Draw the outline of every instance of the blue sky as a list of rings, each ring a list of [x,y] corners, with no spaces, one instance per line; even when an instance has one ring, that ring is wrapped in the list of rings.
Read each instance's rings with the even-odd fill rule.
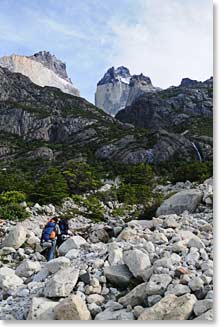
[[[188,77],[201,80],[209,78],[212,74],[212,0],[206,0],[86,0],[40,0],[36,1],[24,0],[0,0],[0,56],[13,54],[30,55],[41,50],[48,50],[66,63],[68,72],[74,84],[80,91],[82,96],[93,102],[97,83],[109,67],[123,65],[128,67],[132,73],[143,73],[151,78],[153,84],[164,88],[173,85],[178,85],[182,77]]]

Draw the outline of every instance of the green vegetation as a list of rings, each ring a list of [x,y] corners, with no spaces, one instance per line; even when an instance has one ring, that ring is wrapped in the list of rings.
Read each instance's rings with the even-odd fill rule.
[[[45,174],[40,178],[39,182],[37,182],[35,191],[37,192],[30,195],[32,199],[41,203],[46,203],[61,204],[63,198],[67,197],[69,195],[68,192],[68,188],[67,183],[63,175],[59,169],[57,168],[49,168]]]
[[[60,206],[64,198],[71,197],[77,204],[81,204],[87,209],[85,215],[95,221],[103,221],[104,209],[101,202],[106,204],[110,201],[118,201],[124,205],[113,212],[114,216],[120,216],[127,212],[131,211],[132,205],[137,204],[137,212],[131,214],[134,216],[139,216],[145,219],[151,218],[155,213],[155,211],[164,199],[162,195],[153,193],[154,187],[159,183],[163,183],[168,180],[174,183],[188,180],[201,183],[212,175],[212,162],[201,162],[197,161],[191,162],[164,162],[154,166],[146,164],[131,165],[127,165],[116,162],[94,160],[91,154],[86,161],[81,162],[70,160],[63,165],[56,163],[53,167],[51,162],[42,160],[29,160],[17,161],[13,167],[0,171],[0,206],[1,204],[0,217],[7,219],[24,219],[27,215],[26,211],[18,204],[25,200],[28,202],[44,204],[52,203]],[[96,191],[102,186],[102,179],[115,179],[118,175],[121,182],[118,188],[114,187],[105,192]],[[95,193],[83,198],[82,194],[96,190]],[[139,213],[140,206],[144,209]],[[71,214],[79,214],[78,211]]]
[[[11,203],[3,206],[0,206],[0,217],[6,220],[16,220],[21,221],[27,218],[28,218],[29,214],[21,205],[15,203]]]
[[[26,200],[26,196],[24,193],[16,191],[7,191],[9,192],[2,193],[0,196],[0,217],[7,220],[18,220],[20,221],[26,219],[29,215],[25,208],[20,205],[20,203]]]
[[[180,182],[184,182],[188,180],[192,182],[196,182],[201,183],[206,179],[212,176],[213,176],[213,162],[209,161],[205,162],[193,161],[195,162],[166,162],[162,163],[156,167],[156,171],[158,175],[162,176],[166,176],[166,179],[171,181],[173,183]]]

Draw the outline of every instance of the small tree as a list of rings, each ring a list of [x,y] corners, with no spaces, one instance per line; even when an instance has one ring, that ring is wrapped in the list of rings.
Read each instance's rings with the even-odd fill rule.
[[[64,172],[64,175],[66,179],[70,193],[75,194],[86,192],[90,190],[94,190],[95,189],[101,185],[100,181],[96,178],[95,173],[91,166],[84,162],[76,162],[72,160],[68,162],[67,168]]]
[[[68,191],[68,189],[66,181],[63,175],[59,169],[55,168],[49,168],[46,173],[42,176],[36,186],[36,192],[37,193],[33,194],[33,198],[35,201],[39,201],[41,203],[48,203],[50,202],[54,204],[60,204],[62,201],[62,199],[69,196]]]

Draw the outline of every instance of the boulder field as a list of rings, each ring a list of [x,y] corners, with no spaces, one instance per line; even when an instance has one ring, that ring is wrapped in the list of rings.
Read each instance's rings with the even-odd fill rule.
[[[110,219],[98,224],[82,216],[76,215],[70,218],[70,228],[73,235],[61,245],[54,260],[47,262],[41,252],[40,237],[43,226],[49,217],[55,214],[57,209],[52,205],[43,207],[38,205],[30,208],[31,217],[21,223],[0,220],[0,234],[4,235],[1,241],[0,254],[0,320],[200,320],[213,320],[213,237],[212,179],[200,185],[183,184],[169,185],[170,190],[178,192],[166,200],[157,210],[157,215],[150,220],[134,220],[126,221],[125,217]],[[62,210],[76,205],[70,201],[64,204]],[[160,186],[162,192],[167,193],[167,186]]]

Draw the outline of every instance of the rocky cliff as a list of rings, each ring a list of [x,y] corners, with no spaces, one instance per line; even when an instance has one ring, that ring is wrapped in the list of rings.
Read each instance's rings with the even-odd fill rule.
[[[0,66],[4,67],[8,69],[12,72],[17,72],[29,77],[32,82],[38,85],[43,86],[50,86],[58,88],[64,92],[67,93],[78,96],[80,95],[78,90],[74,86],[70,80],[67,75],[66,70],[65,64],[60,61],[53,56],[48,52],[40,52],[30,57],[16,55],[6,56],[0,58]]]
[[[56,57],[56,56],[47,51],[40,51],[40,52],[33,54],[35,55],[29,56],[29,58],[41,63],[46,67],[51,70],[63,79],[64,79],[69,82],[71,82],[70,78],[68,76],[66,69],[66,64],[57,58]]]
[[[98,82],[95,97],[95,102],[96,106],[102,109],[110,115],[115,116],[117,112],[129,105],[140,95],[147,92],[154,92],[160,89],[153,86],[149,77],[144,76],[143,74],[131,76],[129,70],[125,67],[121,66],[116,69],[113,67],[108,70],[105,74],[103,78]]]
[[[198,160],[198,154],[188,136],[162,131],[153,132],[136,130],[131,126],[124,124],[113,118],[84,99],[63,93],[55,88],[38,86],[30,81],[30,79],[18,73],[13,73],[6,69],[0,67],[0,152],[2,162],[18,158],[31,158],[40,153],[47,154],[49,159],[64,161],[75,157],[82,153],[92,152],[96,158],[113,160],[125,163],[133,163],[147,162],[156,163],[166,160]],[[202,153],[204,158],[211,158],[212,146],[202,142],[207,146]]]
[[[113,116],[120,110],[124,108],[126,105],[129,92],[129,84],[131,75],[128,69],[124,67],[119,67],[116,69],[113,67],[111,67],[97,85],[97,88],[95,96],[95,105],[103,110],[109,114]]]
[[[183,132],[187,129],[192,130],[201,135],[208,135],[212,133],[213,97],[213,83],[212,78],[204,82],[192,81],[189,79],[183,79],[181,83],[178,87],[171,87],[165,90],[162,90],[155,93],[151,92],[143,94],[137,98],[132,104],[119,112],[116,116],[116,118],[123,122],[130,123],[139,128],[145,128],[153,130],[161,128],[174,132]],[[208,126],[206,131],[203,127],[204,124]]]

